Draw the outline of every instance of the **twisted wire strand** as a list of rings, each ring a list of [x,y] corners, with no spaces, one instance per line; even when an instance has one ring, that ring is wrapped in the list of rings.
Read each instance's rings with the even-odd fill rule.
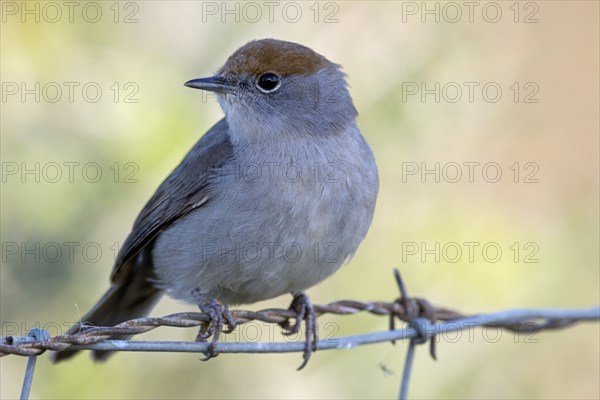
[[[127,336],[136,335],[150,331],[162,326],[173,327],[197,327],[209,321],[208,314],[197,312],[183,312],[160,317],[152,317],[140,318],[124,322],[112,327],[81,326],[80,332],[76,334],[55,336],[45,340],[36,340],[29,337],[9,336],[0,338],[0,356],[12,355],[29,356],[39,355],[47,350],[60,351],[67,349],[72,345],[85,346],[96,344],[115,336]],[[582,320],[600,320],[600,307],[584,310],[510,310],[493,314],[482,314],[469,316],[443,307],[431,307],[435,321],[464,323],[469,322],[471,326],[483,326],[499,328],[522,333],[536,332],[542,330],[562,328],[572,325]],[[393,302],[362,302],[346,300],[314,306],[318,317],[328,314],[337,315],[353,315],[362,312],[380,316],[388,316],[393,321],[396,317],[406,322],[410,322],[423,312],[417,303],[425,300],[416,298],[401,298]],[[267,309],[259,311],[235,310],[231,312],[238,325],[253,321],[259,321],[267,323],[282,324],[297,316],[293,311],[285,309]],[[409,327],[406,337],[414,337],[419,333]],[[383,337],[381,341],[393,341],[394,339]],[[445,326],[438,324],[438,330]],[[556,317],[546,317],[546,313]],[[160,344],[170,342],[155,342]],[[118,351],[120,348],[110,348]],[[256,342],[249,345],[258,345]]]

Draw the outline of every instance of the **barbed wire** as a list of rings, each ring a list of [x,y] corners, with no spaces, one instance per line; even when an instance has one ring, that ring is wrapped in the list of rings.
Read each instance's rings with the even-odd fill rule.
[[[168,351],[203,352],[209,344],[201,342],[151,342],[124,340],[106,340],[113,336],[128,336],[141,334],[163,326],[170,327],[197,327],[208,321],[208,316],[203,313],[186,312],[173,314],[163,317],[153,317],[134,319],[112,327],[101,327],[83,326],[79,333],[72,335],[62,335],[51,337],[45,340],[38,340],[28,336],[7,336],[0,339],[0,356],[12,355],[29,356],[39,355],[47,350],[57,351],[70,350],[152,351]],[[600,306],[587,309],[516,309],[487,314],[468,316],[443,308],[435,308],[439,320],[447,322],[427,325],[426,329],[434,335],[479,326],[494,327],[522,333],[530,333],[539,331],[566,327],[583,320],[600,320]],[[345,315],[367,312],[377,315],[393,315],[405,321],[403,309],[397,303],[340,301],[321,306],[314,306],[318,316],[326,314]],[[268,352],[301,351],[303,344],[287,343],[218,343],[217,348],[220,353],[237,352]],[[253,321],[259,321],[278,324],[294,317],[294,312],[282,309],[270,309],[254,312],[233,309],[232,313],[238,325]],[[359,344],[373,343],[412,338],[417,335],[413,328],[381,332],[376,341],[370,339],[374,334],[359,335],[326,340],[325,342],[339,342],[350,343],[353,338]],[[323,349],[334,348],[325,343],[321,343]]]
[[[389,317],[390,330],[386,331],[332,338],[319,341],[316,346],[317,350],[346,349],[368,344],[410,339],[399,398],[406,398],[412,362],[416,345],[429,342],[431,355],[435,358],[435,340],[429,340],[437,335],[479,327],[492,327],[520,333],[535,333],[540,331],[567,327],[582,321],[600,321],[600,306],[583,309],[515,309],[486,314],[468,315],[443,307],[434,307],[424,299],[410,297],[397,269],[395,275],[401,293],[401,297],[392,302],[362,302],[347,300],[314,306],[317,317],[325,315],[350,315],[365,313]],[[197,312],[183,312],[160,317],[140,318],[124,322],[113,327],[90,326],[82,325],[78,333],[71,335],[60,335],[52,337],[45,331],[38,329],[32,330],[28,336],[7,336],[0,338],[0,356],[17,355],[30,357],[23,392],[29,378],[28,393],[36,357],[47,350],[56,351],[87,350],[172,352],[194,352],[205,353],[210,343],[201,342],[118,340],[110,339],[116,336],[134,336],[162,327],[198,327],[210,321],[208,314]],[[218,342],[215,347],[216,353],[275,353],[304,351],[304,342]],[[284,309],[266,309],[260,311],[232,310],[231,314],[238,325],[254,321],[284,325],[296,317],[295,311]],[[409,324],[403,329],[396,329],[395,324],[397,318]]]

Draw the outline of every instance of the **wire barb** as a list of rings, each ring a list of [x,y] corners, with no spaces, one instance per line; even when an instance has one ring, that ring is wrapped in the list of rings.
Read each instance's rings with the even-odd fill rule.
[[[395,301],[401,304],[405,312],[404,318],[408,319],[409,327],[414,329],[416,336],[411,338],[409,344],[406,357],[399,396],[400,400],[407,399],[408,387],[416,346],[425,343],[430,342],[430,354],[435,361],[436,356],[434,334],[430,328],[431,324],[436,322],[436,314],[435,309],[427,300],[420,298],[410,298],[406,287],[400,273],[399,269],[395,269],[394,274],[400,293],[400,298]],[[391,314],[390,326],[392,330],[395,330],[395,315]],[[396,342],[392,341],[393,345]]]
[[[37,355],[33,355],[28,358],[27,365],[21,392],[20,400],[27,400],[29,396],[31,390],[36,363],[37,359]],[[32,341],[47,341],[50,337],[49,333],[45,330],[35,328],[30,331],[26,337]],[[22,340],[22,343],[26,343],[28,340]]]

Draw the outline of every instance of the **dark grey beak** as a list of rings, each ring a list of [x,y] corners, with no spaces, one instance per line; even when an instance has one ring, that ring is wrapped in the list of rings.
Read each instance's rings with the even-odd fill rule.
[[[214,76],[212,77],[194,79],[187,82],[184,85],[188,87],[198,89],[220,93],[230,93],[235,91],[235,86],[228,84],[225,79],[219,76]]]

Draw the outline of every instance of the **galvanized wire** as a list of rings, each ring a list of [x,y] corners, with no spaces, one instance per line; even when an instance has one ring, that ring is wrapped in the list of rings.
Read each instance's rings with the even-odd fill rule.
[[[196,327],[209,320],[205,313],[175,313],[164,317],[150,317],[131,320],[112,327],[83,327],[78,334],[54,336],[46,340],[33,340],[29,337],[9,336],[0,338],[0,356],[13,355],[29,356],[38,355],[45,351],[81,350],[202,352],[206,350],[207,343],[197,342],[168,342],[160,341],[150,342],[115,340],[106,340],[110,337],[136,335],[153,330],[161,326],[178,327]],[[456,331],[478,326],[496,327],[517,332],[528,333],[565,327],[581,321],[600,320],[600,306],[584,309],[516,309],[472,316],[464,316],[456,312],[441,308],[435,308],[439,322],[431,325],[433,330],[430,334],[436,334]],[[391,315],[403,317],[403,311],[399,303],[385,303],[381,302],[365,303],[342,301],[323,306],[314,306],[319,315],[329,314],[346,315],[367,312],[377,315]],[[365,344],[412,338],[419,335],[415,328],[410,328],[331,339],[319,342],[317,349],[341,348],[332,344],[336,342],[343,347],[352,347]],[[217,343],[218,353],[239,352],[294,352],[303,350],[303,343]],[[250,311],[231,311],[238,324],[256,320],[265,322],[280,323],[294,317],[293,312],[281,309],[271,309],[256,312]]]
[[[396,272],[396,278],[401,294],[400,298],[392,302],[362,302],[347,300],[314,306],[317,317],[327,314],[340,315],[351,315],[363,312],[390,318],[390,330],[379,332],[321,340],[317,344],[317,350],[346,349],[368,344],[387,342],[403,339],[410,339],[399,398],[406,398],[412,362],[416,345],[427,342],[431,343],[431,354],[435,359],[435,340],[429,340],[438,335],[478,327],[494,327],[521,333],[533,333],[544,330],[562,328],[584,321],[600,321],[600,306],[583,309],[516,309],[468,316],[444,307],[433,307],[424,299],[409,297],[400,276]],[[197,327],[209,322],[209,315],[197,312],[183,312],[160,317],[151,317],[135,319],[110,327],[81,326],[79,332],[73,335],[62,335],[51,337],[45,332],[33,332],[26,336],[8,336],[0,338],[0,356],[18,355],[31,357],[22,392],[28,392],[31,384],[35,357],[48,350],[55,351],[89,350],[122,351],[181,352],[205,353],[210,345],[205,342],[150,341],[128,340],[111,340],[116,336],[132,336],[150,331],[162,326],[175,327]],[[275,353],[304,351],[304,342],[248,342],[238,343],[218,342],[215,349],[217,353]],[[238,325],[254,321],[278,324],[285,324],[296,317],[295,312],[287,309],[268,309],[259,311],[232,310],[231,314]],[[395,329],[396,318],[409,323],[405,329]]]

